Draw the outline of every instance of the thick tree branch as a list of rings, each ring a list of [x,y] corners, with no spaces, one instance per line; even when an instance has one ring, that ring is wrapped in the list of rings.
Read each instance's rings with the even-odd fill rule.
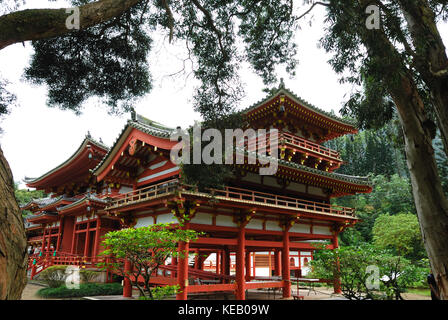
[[[59,9],[31,9],[14,12],[0,17],[0,50],[12,44],[30,40],[36,40],[63,35],[75,30],[66,28],[66,20],[73,13],[67,13],[65,8]],[[90,3],[79,7],[80,13],[80,29],[85,29],[98,24],[109,20],[120,15],[135,5],[144,0],[101,0],[96,2]]]

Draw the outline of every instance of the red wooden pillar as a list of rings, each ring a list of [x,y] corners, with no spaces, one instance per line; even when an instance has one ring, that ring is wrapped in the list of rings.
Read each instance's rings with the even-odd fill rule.
[[[224,270],[223,274],[229,276],[230,274],[230,265],[231,261],[230,256],[230,251],[228,247],[226,245],[223,251],[223,270]],[[227,278],[224,283],[229,283],[229,281]]]
[[[256,256],[256,252],[252,252],[252,262],[253,260],[252,269],[252,274],[255,278],[256,274],[256,262],[255,258]]]
[[[220,253],[218,250],[216,253],[215,264],[216,262],[216,274],[220,274]]]
[[[77,218],[75,217],[73,229],[72,243],[71,250],[71,254],[72,254],[76,253],[74,252],[75,250],[75,246],[77,246],[77,244],[75,243],[77,239],[76,238],[76,233],[77,227],[76,229],[77,223]]]
[[[177,257],[172,257],[171,264],[173,266],[177,266]],[[172,277],[176,277],[176,272],[174,271],[172,271],[171,274]]]
[[[85,242],[84,249],[84,259],[86,259],[88,255],[88,251],[90,240],[90,234],[89,229],[90,225],[90,221],[87,221],[86,228]]]
[[[286,228],[283,233],[283,240],[282,261],[282,279],[284,283],[283,288],[283,298],[290,298],[291,296],[291,290],[290,273],[289,252],[289,228]]]
[[[198,262],[198,268],[201,270],[205,269],[204,268],[205,256],[204,256],[200,254]]]
[[[188,294],[188,268],[189,246],[189,242],[180,241],[178,245],[178,254],[179,256],[177,262],[177,283],[179,287],[179,291],[176,296],[176,300],[187,300]],[[186,229],[189,229],[189,224],[187,223],[181,228]]]
[[[281,260],[280,251],[277,249],[275,249],[274,254],[274,269],[275,267],[274,274],[276,276],[280,276],[281,274]]]
[[[250,281],[251,275],[251,252],[247,250],[246,249],[245,258],[245,269],[246,269],[245,273],[245,277],[246,281]]]
[[[42,239],[42,244],[41,251],[43,254],[45,247],[45,242],[46,228],[44,227]]]
[[[56,252],[59,252],[60,245],[61,239],[62,241],[61,236],[63,223],[63,219],[60,219],[59,222],[58,234],[57,239],[57,243],[55,249]]]
[[[237,281],[236,298],[238,300],[245,300],[245,242],[245,227],[241,226],[238,231],[237,247],[236,256],[236,283]]]
[[[342,294],[340,279],[336,273],[334,276],[334,293],[338,294]],[[333,236],[332,243],[333,241],[333,250],[338,248],[338,234],[336,231]],[[338,257],[337,259],[337,268],[338,272],[340,270],[339,259]]]
[[[200,252],[197,248],[195,251],[194,263],[194,267],[195,269],[199,269],[200,259]]]
[[[97,257],[99,253],[100,239],[101,220],[101,219],[100,215],[99,217],[98,215],[96,223],[95,240],[95,247],[94,252],[95,258]]]
[[[125,276],[123,283],[123,297],[132,297],[132,285],[131,281],[127,278]],[[124,269],[125,274],[133,272],[132,271],[132,265],[130,261],[129,260],[125,260]]]

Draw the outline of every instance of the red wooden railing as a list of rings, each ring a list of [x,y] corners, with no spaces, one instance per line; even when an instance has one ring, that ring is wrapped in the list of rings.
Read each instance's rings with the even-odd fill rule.
[[[144,200],[148,200],[155,197],[176,191],[179,186],[179,182],[176,178],[171,180],[167,181],[132,191],[114,196],[110,197],[112,201],[108,208],[113,207],[124,205],[135,202],[139,202]]]
[[[36,236],[28,238],[27,242],[28,240],[28,242],[41,241],[43,240],[43,236],[41,234],[40,236]]]
[[[285,196],[281,196],[272,194],[255,191],[233,187],[226,187],[223,189],[209,189],[217,196],[221,196],[230,199],[244,200],[285,207],[302,210],[312,211],[318,213],[354,216],[355,209],[327,204],[323,203],[299,199]]]
[[[278,145],[280,146],[284,144],[290,144],[294,146],[302,149],[305,151],[311,151],[331,158],[340,159],[340,153],[336,151],[318,144],[297,136],[291,134],[286,132],[279,132],[278,139]],[[269,141],[270,135],[268,132],[266,135],[258,137],[259,138],[249,139],[246,145],[249,150],[255,151],[255,147],[258,147],[258,149],[263,149],[258,145],[260,140],[264,140],[266,142],[265,147],[269,148]]]
[[[233,187],[226,187],[223,189],[209,189],[212,194],[223,197],[230,200],[235,199],[257,202],[261,204],[266,204],[280,206],[300,210],[311,211],[315,213],[319,213],[350,216],[355,216],[355,209],[318,202],[306,200],[266,193],[245,189]],[[157,196],[162,196],[166,194],[174,192],[177,190],[184,190],[193,187],[189,186],[181,185],[177,179],[175,179],[155,185],[136,190],[117,196],[106,209],[113,208],[128,204],[148,200]]]

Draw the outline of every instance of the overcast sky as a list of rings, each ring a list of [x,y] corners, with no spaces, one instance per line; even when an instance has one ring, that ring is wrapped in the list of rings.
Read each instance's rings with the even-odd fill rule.
[[[24,177],[38,177],[62,163],[75,152],[88,132],[97,140],[101,138],[106,145],[111,146],[118,136],[130,115],[126,114],[120,117],[107,115],[107,109],[94,99],[89,100],[85,105],[82,115],[77,116],[72,112],[49,108],[46,104],[46,88],[42,86],[34,86],[21,80],[24,69],[28,64],[33,51],[30,43],[11,45],[0,51],[0,75],[11,82],[11,89],[18,97],[18,106],[0,122],[0,126],[4,131],[0,138],[0,143],[6,158],[11,166],[15,181],[21,182]],[[192,100],[194,86],[198,84],[191,77],[187,79],[183,76],[176,78],[167,76],[182,69],[182,59],[185,55],[181,44],[168,44],[164,37],[153,37],[154,43],[149,59],[150,68],[153,78],[153,90],[138,102],[135,106],[136,111],[146,117],[171,127],[181,126],[185,128],[201,117],[193,111]],[[322,25],[322,16],[317,9],[312,27],[304,24],[297,35],[299,65],[298,65],[295,79],[291,79],[279,69],[279,75],[284,77],[286,87],[316,106],[327,111],[333,110],[337,112],[352,90],[351,85],[339,85],[337,76],[327,62],[330,56],[316,46],[323,33]],[[262,81],[246,66],[241,71],[242,79],[245,84],[246,96],[241,104],[240,108],[246,108],[264,97]],[[50,7],[45,0],[33,0],[27,7]],[[445,40],[448,30],[444,25],[442,30]]]

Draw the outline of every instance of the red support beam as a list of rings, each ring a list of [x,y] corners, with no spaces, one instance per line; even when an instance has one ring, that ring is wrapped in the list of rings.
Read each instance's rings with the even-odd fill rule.
[[[132,284],[130,280],[126,277],[124,277],[123,286],[123,297],[132,297]],[[132,265],[130,261],[129,260],[125,260],[124,269],[125,274],[131,274],[132,272]]]
[[[274,252],[274,275],[276,276],[280,276],[281,274],[281,261],[280,250],[276,249]]]
[[[245,229],[244,225],[239,228],[237,241],[236,262],[236,283],[237,281],[236,298],[238,300],[245,300]]]
[[[216,274],[220,274],[220,253],[218,250],[216,253],[216,257],[215,261],[216,265]]]
[[[97,257],[99,252],[100,240],[100,236],[101,222],[101,218],[102,217],[98,216],[96,224],[95,239],[95,247],[94,252],[95,257]]]
[[[223,251],[223,274],[229,276],[230,274],[230,261],[231,263],[230,254],[230,249],[226,246]],[[227,283],[230,281],[226,280],[225,279],[225,283]]]
[[[284,283],[283,290],[283,298],[290,298],[291,296],[291,290],[290,273],[289,252],[289,228],[285,228],[285,230],[283,234],[283,240],[282,261],[282,279]]]
[[[85,234],[86,234],[85,236],[84,253],[84,258],[88,257],[88,252],[90,240],[90,230],[89,232],[90,221],[88,221],[87,224]]]
[[[334,293],[336,294],[340,294],[342,293],[341,286],[340,278],[339,278],[336,273],[334,276]],[[339,233],[335,232],[332,240],[333,244],[333,250],[338,248],[338,234]],[[337,259],[337,269],[339,272],[340,268],[339,261],[339,256]]]
[[[187,300],[188,294],[187,295],[188,287],[188,260],[189,246],[189,242],[180,241],[178,247],[178,255],[179,253],[178,261],[177,270],[179,291],[176,296],[176,300]],[[187,224],[182,228],[188,228]]]
[[[247,282],[249,282],[251,277],[251,252],[248,250],[246,250],[245,257],[245,270],[246,268],[245,274],[245,278]]]

